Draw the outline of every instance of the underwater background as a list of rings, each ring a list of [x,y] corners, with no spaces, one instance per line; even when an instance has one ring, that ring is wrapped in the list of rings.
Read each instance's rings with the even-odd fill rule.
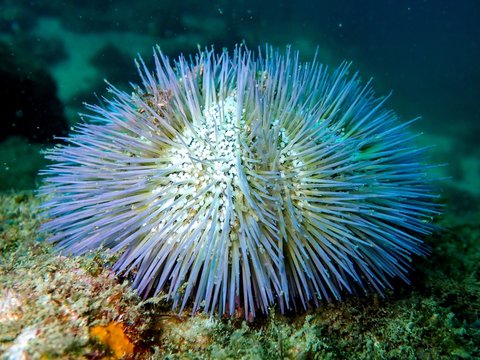
[[[13,360],[22,356],[80,358],[134,357],[209,358],[480,358],[480,145],[480,1],[398,1],[194,1],[16,1],[0,0],[0,187],[1,210],[0,221],[0,353]],[[106,81],[126,90],[140,81],[133,60],[139,53],[152,68],[152,47],[157,44],[169,58],[196,53],[197,48],[231,49],[242,42],[253,51],[268,44],[282,49],[289,44],[307,62],[317,53],[320,61],[334,68],[347,59],[365,82],[372,77],[377,96],[394,92],[386,104],[405,121],[419,116],[423,117],[412,126],[423,134],[418,141],[429,148],[430,163],[442,165],[433,169],[445,214],[436,220],[440,228],[425,241],[432,249],[431,257],[415,259],[411,286],[402,284],[383,299],[372,295],[364,298],[347,298],[345,302],[329,304],[310,313],[284,318],[272,311],[271,316],[248,325],[242,319],[214,321],[202,316],[176,318],[162,301],[143,303],[111,274],[102,257],[57,259],[48,246],[38,242],[35,190],[41,182],[37,172],[48,164],[41,151],[56,144],[55,136],[66,136],[79,120],[85,103],[98,103],[106,93]]]

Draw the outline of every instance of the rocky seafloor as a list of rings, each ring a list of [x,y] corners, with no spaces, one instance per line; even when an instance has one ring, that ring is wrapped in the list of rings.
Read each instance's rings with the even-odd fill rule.
[[[0,353],[3,359],[118,359],[122,358],[147,359],[343,359],[434,359],[451,358],[472,359],[480,357],[480,214],[479,199],[451,190],[444,215],[436,221],[442,227],[426,240],[432,251],[431,257],[415,258],[411,285],[397,283],[395,290],[387,292],[383,298],[373,294],[360,297],[348,297],[342,302],[325,303],[319,308],[306,313],[282,315],[273,307],[268,315],[247,324],[241,316],[234,318],[211,318],[202,314],[193,316],[187,311],[179,315],[172,311],[163,297],[143,301],[129,288],[128,279],[120,279],[108,269],[113,259],[108,257],[103,250],[81,257],[65,257],[54,253],[51,245],[39,238],[37,230],[40,221],[36,213],[37,200],[32,192],[5,192],[0,195]]]

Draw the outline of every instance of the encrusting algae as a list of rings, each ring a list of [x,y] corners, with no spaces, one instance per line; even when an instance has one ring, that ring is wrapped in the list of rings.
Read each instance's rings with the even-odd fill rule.
[[[124,333],[124,327],[122,323],[113,322],[105,326],[95,326],[90,329],[90,336],[96,338],[100,342],[106,345],[112,351],[115,358],[129,357],[133,355],[134,351],[134,345]]]
[[[147,323],[142,318],[144,314],[137,307],[139,300],[127,284],[120,284],[111,271],[101,265],[106,261],[98,253],[91,256],[73,258],[53,255],[51,246],[44,242],[39,242],[35,230],[39,224],[34,209],[38,205],[30,194],[1,195],[2,210],[1,214],[0,273],[0,306],[2,310],[0,318],[0,351],[6,359],[46,358],[95,356],[100,358],[112,354],[116,358],[121,358],[117,347],[105,338],[95,341],[95,330],[117,322],[123,324],[125,333],[135,342],[141,342],[141,335]],[[103,340],[105,346],[101,346]]]

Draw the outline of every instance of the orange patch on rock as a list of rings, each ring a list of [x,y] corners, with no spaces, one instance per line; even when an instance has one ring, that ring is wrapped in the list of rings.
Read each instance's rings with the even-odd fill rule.
[[[122,323],[113,322],[105,326],[95,326],[90,329],[90,336],[99,339],[97,340],[106,345],[110,348],[114,355],[116,359],[120,359],[133,354],[134,346],[130,339],[126,336],[124,332]]]

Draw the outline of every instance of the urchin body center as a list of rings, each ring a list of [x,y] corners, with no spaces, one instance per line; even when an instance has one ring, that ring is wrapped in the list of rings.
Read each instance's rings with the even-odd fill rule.
[[[172,199],[164,203],[162,212],[171,212],[173,206],[180,215],[178,219],[171,224],[166,217],[160,224],[154,228],[155,233],[163,227],[174,227],[175,223],[184,222],[176,227],[175,233],[180,236],[191,224],[201,226],[202,218],[196,216],[199,212],[209,217],[210,221],[216,221],[219,229],[225,229],[224,225],[228,211],[229,229],[234,223],[234,209],[239,186],[238,168],[241,160],[241,151],[239,127],[245,126],[244,120],[237,115],[237,102],[233,94],[218,102],[205,107],[202,113],[202,118],[193,120],[192,128],[186,128],[177,143],[182,145],[170,148],[167,157],[171,159],[168,167],[173,170],[167,177],[168,183],[154,189],[154,193],[165,194]],[[208,208],[218,211],[203,211]]]

